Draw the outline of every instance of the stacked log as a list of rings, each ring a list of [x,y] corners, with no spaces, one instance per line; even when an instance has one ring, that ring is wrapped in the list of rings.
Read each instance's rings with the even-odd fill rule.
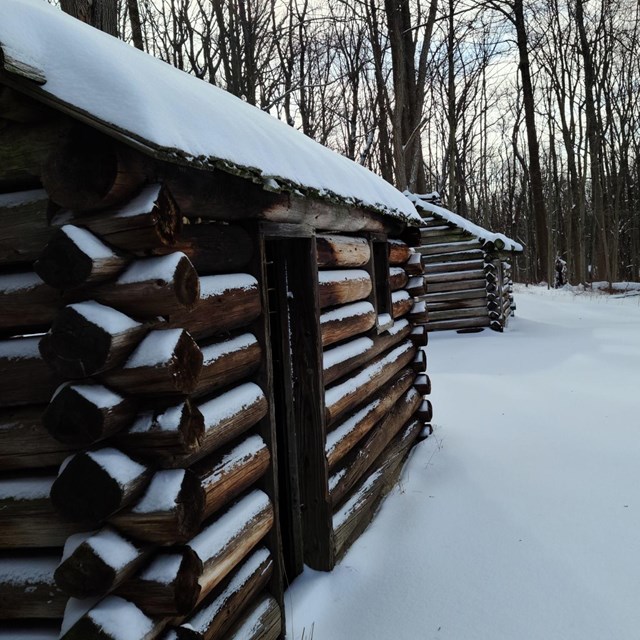
[[[217,602],[221,610],[207,625],[206,638],[216,638],[258,618],[268,622],[269,632],[255,637],[278,637],[282,627],[274,510],[271,421],[264,371],[267,366],[260,272],[254,261],[258,230],[183,217],[166,183],[149,181],[156,174],[145,157],[98,134],[80,135],[88,129],[72,127],[58,145],[47,144],[38,159],[0,174],[4,191],[12,180],[29,191],[0,194],[0,304],[9,311],[0,318],[0,494],[3,523],[0,546],[0,620],[37,618],[40,625],[63,625],[62,638],[120,638],[120,628],[137,629],[135,637],[151,640]],[[339,302],[350,299],[335,291]]]
[[[426,344],[426,308],[414,298],[424,293],[425,285],[421,257],[402,241],[384,238],[384,252],[375,243],[382,244],[379,237],[366,238],[331,236],[318,237],[317,241],[321,304],[323,287],[331,280],[335,289],[343,290],[345,282],[353,283],[349,288],[353,295],[336,301],[333,306],[324,308],[320,321],[323,349],[324,417],[325,429],[324,448],[326,476],[319,489],[323,494],[317,501],[326,501],[330,519],[331,564],[339,558],[371,519],[375,507],[384,494],[381,483],[376,480],[384,468],[384,478],[389,484],[399,471],[402,460],[432,416],[419,411],[430,388],[423,372],[426,365],[421,347]],[[358,523],[344,536],[340,513],[354,500],[364,499],[370,507],[352,516]],[[369,274],[371,285],[368,292],[355,284],[364,278],[365,273]],[[402,446],[395,444],[402,436]]]

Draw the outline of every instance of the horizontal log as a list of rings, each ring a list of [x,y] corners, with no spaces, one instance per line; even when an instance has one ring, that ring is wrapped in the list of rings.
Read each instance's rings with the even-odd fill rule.
[[[365,299],[370,295],[372,288],[371,279],[367,271],[356,269],[344,269],[340,270],[329,270],[319,271],[319,303],[321,308],[325,308],[330,306],[341,305]]]
[[[427,290],[426,283],[424,276],[414,276],[409,278],[406,286],[406,289],[410,296],[414,297],[426,294]]]
[[[275,640],[281,637],[284,631],[282,615],[280,607],[276,601],[272,596],[265,594],[261,600],[249,609],[244,618],[233,626],[229,631],[228,640]]]
[[[188,465],[200,459],[244,433],[266,415],[268,404],[264,393],[260,387],[253,383],[243,383],[197,406],[204,418],[204,433],[197,447],[191,452],[183,456],[176,456],[173,463]]]
[[[58,442],[77,448],[94,443],[109,437],[126,427],[131,423],[136,411],[135,403],[131,400],[123,397],[101,385],[68,383],[59,388],[44,412],[42,422],[48,433]]]
[[[99,597],[111,592],[134,574],[149,555],[135,546],[113,529],[107,527],[98,531],[78,534],[70,537],[66,542],[62,559],[55,571],[55,583],[67,595],[78,598]]]
[[[486,276],[481,268],[476,270],[458,271],[453,272],[427,273],[425,277],[429,291],[431,291],[432,285],[438,283],[455,282],[467,280],[480,280]]]
[[[201,461],[193,467],[193,471],[198,478],[204,496],[202,520],[208,518],[262,477],[269,467],[271,458],[268,447],[259,435],[251,435],[232,446],[211,457]]]
[[[480,258],[468,260],[443,262],[437,262],[429,263],[427,269],[427,275],[432,275],[445,272],[450,273],[461,271],[468,271],[480,269],[483,269],[485,264],[481,257]]]
[[[427,358],[426,353],[422,348],[416,352],[414,357],[411,363],[411,366],[415,373],[419,374],[425,372],[427,368]]]
[[[182,251],[190,260],[198,272],[202,275],[237,272],[245,269],[250,262],[254,251],[253,242],[248,232],[240,226],[233,225],[203,222],[196,224],[185,224],[172,248],[159,249],[158,252],[172,250]]]
[[[422,423],[418,420],[411,420],[393,440],[376,462],[367,477],[357,486],[348,500],[334,513],[332,522],[334,531],[333,540],[336,557],[342,557],[350,544],[366,527],[370,521],[380,501],[395,484],[402,468],[402,463],[406,454],[417,438],[422,428]]]
[[[264,492],[256,489],[243,497],[204,529],[189,543],[189,547],[196,553],[202,564],[202,572],[199,579],[200,589],[198,603],[202,602],[243,559],[247,556],[272,528],[274,521],[274,512],[270,500]]]
[[[201,350],[189,333],[181,329],[160,329],[150,331],[138,345],[121,368],[111,370],[103,375],[104,381],[114,389],[133,394],[148,396],[161,396],[166,394],[187,395],[193,391],[197,384],[202,367],[203,357]]]
[[[333,508],[340,503],[373,464],[395,436],[418,409],[421,403],[421,395],[411,387],[397,402],[387,416],[376,426],[372,429],[353,456],[349,457],[346,462],[343,471],[338,473],[334,483],[330,478],[330,501]]]
[[[473,251],[482,250],[482,244],[476,240],[471,240],[460,242],[453,242],[438,244],[422,245],[414,248],[414,250],[424,256],[440,256],[439,260],[443,260],[441,256],[450,255],[455,255],[455,260],[463,259],[461,254]]]
[[[110,518],[110,522],[121,531],[133,538],[159,544],[173,544],[179,542],[185,542],[196,534],[201,523],[204,506],[204,496],[198,479],[191,471],[183,469],[171,469],[156,472],[142,496],[131,506],[116,513]]]
[[[430,321],[439,321],[452,319],[482,317],[487,314],[487,310],[486,305],[475,306],[477,307],[452,309],[436,311],[430,311],[429,318]]]
[[[182,229],[182,218],[175,202],[165,185],[153,184],[142,189],[139,194],[126,204],[95,213],[78,213],[70,211],[62,211],[52,218],[51,225],[59,227],[69,224],[87,229],[110,245],[121,250],[139,254],[143,254],[149,251],[173,246]]]
[[[409,276],[416,276],[423,275],[425,271],[422,259],[420,253],[412,253],[407,261],[404,265],[404,269]]]
[[[414,382],[414,387],[422,396],[431,394],[431,381],[429,376],[425,374],[422,374],[417,376]]]
[[[173,314],[169,314],[169,322],[171,326],[185,328],[196,339],[202,338],[248,325],[261,314],[260,293],[257,282],[253,276],[246,274],[227,274],[221,275],[204,276],[200,278],[200,301],[195,308],[189,311],[178,311]]]
[[[61,469],[51,488],[51,501],[59,511],[69,518],[95,524],[102,522],[108,517],[136,500],[146,487],[151,477],[151,472],[115,448],[105,448],[100,450],[77,453]]]
[[[62,618],[67,598],[55,583],[54,572],[59,560],[57,554],[41,554],[0,555],[0,620],[21,620],[47,618]],[[19,639],[23,636],[16,634],[15,638]]]
[[[375,425],[379,420],[385,416],[398,400],[410,387],[414,379],[414,375],[411,371],[404,369],[390,381],[389,386],[382,389],[372,401],[336,425],[334,429],[327,434],[326,440],[325,451],[329,468],[333,469],[336,465]]]
[[[200,295],[200,283],[197,272],[187,256],[179,251],[165,256],[149,258],[134,262],[115,281],[92,289],[90,297],[105,305],[114,307],[127,314],[140,318],[153,318],[160,315],[166,316],[184,309],[190,309],[198,302]]]
[[[430,314],[441,311],[458,310],[472,308],[478,308],[485,307],[491,310],[496,310],[498,306],[497,302],[487,303],[486,294],[484,291],[485,295],[476,298],[438,302],[427,301],[427,303]]]
[[[389,239],[388,243],[389,253],[389,264],[392,266],[397,266],[404,265],[410,258],[413,252],[411,248],[403,241],[395,239]]]
[[[40,352],[49,365],[62,376],[66,378],[80,378],[94,375],[122,365],[147,331],[147,326],[137,322],[116,310],[93,301],[71,304],[62,309],[56,317],[50,330],[40,341]]]
[[[467,291],[477,289],[485,285],[486,282],[484,278],[465,280],[458,282],[450,282],[428,283],[428,294],[434,293],[457,291]]]
[[[34,123],[4,123],[0,140],[0,166],[2,170],[0,174],[0,192],[6,192],[38,188],[46,159],[57,147],[59,137],[65,126],[58,120],[52,122]]]
[[[474,318],[455,319],[451,320],[431,321],[426,325],[429,331],[442,330],[454,330],[466,328],[485,327],[489,326],[490,321],[486,313],[483,317],[481,316]]]
[[[407,341],[378,357],[354,375],[346,380],[327,389],[325,393],[325,401],[326,423],[331,424],[339,417],[366,400],[376,390],[386,383],[413,359],[416,349],[411,342]]]
[[[82,524],[61,518],[54,508],[50,498],[50,491],[55,478],[47,476],[43,477],[22,475],[10,480],[0,480],[0,513],[2,513],[2,525],[0,529],[0,549],[62,547],[68,536],[82,529]]]
[[[428,334],[427,329],[423,326],[417,326],[412,329],[409,337],[415,346],[421,347],[422,346],[427,346],[428,342]]]
[[[0,400],[0,407],[4,407],[37,404],[48,402],[61,380],[51,369],[39,353],[40,337],[28,337],[0,341]]]
[[[122,621],[126,621],[127,639],[144,640],[156,640],[167,623],[166,619],[153,619],[145,615],[138,607],[124,599],[116,596],[108,596],[97,604],[81,617],[61,635],[61,640],[123,640],[123,626]]]
[[[198,583],[201,565],[194,552],[188,548],[160,552],[145,569],[120,586],[116,594],[135,604],[143,613],[154,618],[173,617],[186,614],[195,606],[200,589]]]
[[[204,432],[204,419],[200,411],[188,398],[187,399],[177,405],[143,411],[139,413],[132,426],[125,431],[118,434],[117,440],[118,444],[122,449],[138,458],[147,459],[162,467],[173,466],[175,459],[181,459],[199,450],[200,445]]]
[[[133,537],[150,542],[168,544],[187,541],[196,534],[202,522],[254,484],[267,470],[270,460],[269,450],[260,436],[252,435],[202,461],[193,468],[188,470],[180,469],[160,471],[155,474],[145,493],[135,505],[116,514],[111,520],[113,524]]]
[[[394,345],[406,339],[412,330],[407,320],[400,320],[389,330],[372,338],[360,337],[333,348],[326,350],[323,355],[324,384],[328,385],[344,376]]]
[[[368,240],[364,238],[335,235],[316,235],[317,259],[318,267],[323,268],[330,268],[334,267],[345,268],[361,267],[369,263],[371,256],[370,246]]]
[[[203,365],[196,386],[192,393],[194,397],[209,393],[247,377],[253,373],[259,368],[262,358],[262,349],[256,337],[250,333],[245,333],[224,340],[202,344]]]
[[[429,305],[436,303],[478,299],[486,299],[488,295],[484,286],[483,286],[475,289],[447,292],[439,292],[435,293],[429,292],[425,296],[421,296],[418,300],[424,300]]]
[[[34,264],[34,269],[43,281],[57,289],[66,290],[81,286],[105,281],[115,276],[123,270],[129,259],[115,252],[89,231],[72,225],[65,225],[54,231],[44,250]]]
[[[391,267],[389,270],[389,286],[392,291],[396,291],[402,289],[404,289],[409,281],[409,278],[406,273],[405,270],[400,267]]]
[[[0,333],[4,334],[33,333],[39,330],[47,330],[62,303],[61,294],[43,282],[39,276],[31,271],[24,271],[5,275],[0,274],[0,307],[3,311],[0,315]]]
[[[52,230],[48,227],[47,220],[48,198],[46,192],[41,189],[0,194],[0,264],[7,265],[30,264],[38,257],[48,241]]]
[[[450,229],[445,233],[441,228],[435,228],[425,228],[421,229],[421,244],[423,245],[470,241],[475,238],[462,230]]]
[[[395,225],[389,220],[380,215],[359,207],[349,206],[307,197],[301,197],[294,194],[281,193],[273,204],[264,206],[259,213],[260,218],[269,221],[296,224],[307,224],[318,230],[346,232],[370,231],[377,232],[385,232]]]
[[[78,211],[88,211],[104,208],[125,202],[135,194],[146,180],[146,157],[139,153],[90,128],[83,126],[76,126],[55,145],[42,167],[41,178],[43,186],[53,201],[62,207]]]
[[[428,399],[424,399],[421,403],[415,414],[418,419],[424,423],[430,422],[433,417],[433,410],[432,403]]]
[[[490,329],[491,329],[497,332],[502,333],[504,330],[504,325],[499,321],[490,321],[489,325]]]
[[[404,316],[410,311],[413,306],[413,299],[408,292],[402,290],[400,291],[396,291],[391,294],[392,308],[392,315],[395,320]]]
[[[376,315],[373,306],[368,302],[356,302],[339,308],[328,311],[322,314],[320,318],[320,324],[323,347],[345,340],[359,334],[364,333],[369,330],[375,325],[376,319]]]
[[[253,553],[217,588],[210,594],[199,609],[180,626],[175,629],[178,640],[214,640],[223,636],[232,624],[236,621],[246,608],[266,586],[271,577],[274,567],[274,562],[268,550],[264,546]]]
[[[42,415],[47,405],[32,407],[0,410],[0,471],[42,468],[59,465],[63,460],[74,452],[74,448],[62,444],[50,436],[42,423]]]
[[[481,249],[473,249],[461,250],[450,253],[434,254],[421,254],[421,260],[427,272],[431,264],[435,263],[438,264],[448,262],[459,262],[484,260],[485,252]]]
[[[408,320],[413,324],[423,324],[427,322],[429,318],[429,316],[426,304],[424,301],[418,301],[414,303],[408,316]]]

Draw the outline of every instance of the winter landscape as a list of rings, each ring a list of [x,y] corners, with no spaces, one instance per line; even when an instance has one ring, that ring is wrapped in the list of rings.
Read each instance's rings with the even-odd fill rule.
[[[640,529],[640,440],[638,436],[640,405],[640,296],[623,297],[522,286],[516,288],[517,312],[504,334],[458,335],[452,331],[433,334],[427,349],[433,381],[434,434],[414,448],[399,485],[385,502],[375,521],[330,575],[306,570],[287,593],[287,639],[367,640],[508,640],[637,639],[640,627],[639,597]]]

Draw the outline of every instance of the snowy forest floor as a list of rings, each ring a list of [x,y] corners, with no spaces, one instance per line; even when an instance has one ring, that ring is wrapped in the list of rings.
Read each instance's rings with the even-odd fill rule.
[[[404,470],[400,485],[389,495],[374,522],[330,575],[306,569],[286,594],[287,640],[639,640],[640,632],[640,297],[625,298],[520,287],[514,292],[518,310],[505,333],[458,334],[449,332],[433,335],[427,348],[429,373],[433,382],[434,435],[415,447]]]

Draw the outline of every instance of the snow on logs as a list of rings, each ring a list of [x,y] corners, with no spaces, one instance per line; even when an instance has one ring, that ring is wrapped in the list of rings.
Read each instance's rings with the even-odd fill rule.
[[[2,516],[2,525],[0,529],[0,549],[25,548],[44,548],[62,546],[69,535],[78,531],[81,520],[64,520],[59,517],[50,499],[50,491],[55,478],[47,476],[26,476],[22,474],[19,476],[0,480],[0,512]]]
[[[264,492],[255,488],[233,504],[205,527],[179,550],[170,550],[165,554],[158,555],[144,570],[117,589],[119,594],[135,603],[145,613],[155,616],[173,616],[187,613],[206,598],[251,552],[270,530],[274,521],[274,512],[270,500]]]
[[[323,347],[345,340],[358,334],[366,332],[374,326],[376,321],[376,316],[373,305],[369,302],[361,301],[330,310],[320,315],[320,322],[322,341]]]
[[[20,620],[62,617],[67,599],[54,580],[54,572],[58,563],[58,555],[45,553],[35,557],[25,557],[20,555],[11,557],[0,556],[0,619],[5,620],[9,619]]]
[[[337,418],[366,400],[374,391],[384,385],[398,372],[412,361],[416,353],[416,348],[411,342],[407,341],[376,358],[352,376],[327,389],[325,393],[325,408],[327,425],[333,423]]]
[[[108,385],[126,392],[141,395],[190,394],[196,386],[202,369],[203,357],[201,350],[188,332],[182,329],[161,329],[149,332],[136,347],[122,367],[106,373],[103,377]]]
[[[149,251],[160,250],[174,245],[182,230],[182,218],[170,193],[164,185],[154,184],[142,189],[139,194],[122,206],[106,209],[96,213],[61,211],[52,217],[51,226],[75,225],[86,229],[100,238],[110,246],[136,254],[143,254]]]
[[[357,368],[363,365],[384,351],[407,338],[412,330],[407,320],[402,319],[395,323],[393,327],[387,331],[372,338],[366,337],[359,337],[327,350],[323,354],[324,385],[328,385]]]
[[[99,450],[80,452],[63,463],[56,478],[51,487],[51,501],[60,512],[70,518],[96,525],[138,498],[147,486],[152,475],[150,470],[130,458],[116,448],[108,447]]]
[[[125,398],[105,387],[97,384],[88,384],[84,383],[66,383],[57,390],[42,416],[42,422],[49,434],[59,442],[78,448],[95,443],[117,433],[130,423],[135,414],[135,404],[130,398]]]
[[[194,338],[198,339],[211,336],[221,332],[228,331],[247,325],[258,317],[262,311],[259,290],[257,280],[249,274],[227,274],[223,275],[202,276],[200,280],[200,302],[191,310],[180,310],[168,315],[170,326],[180,327],[188,330]]]
[[[55,583],[69,596],[80,598],[104,596],[130,577],[148,557],[147,553],[137,547],[112,528],[106,527],[98,531],[81,533],[70,536],[65,544],[61,561],[55,570]]]
[[[63,290],[107,280],[118,274],[127,264],[128,260],[125,256],[118,254],[87,230],[71,225],[66,225],[55,231],[34,266],[35,271],[46,283],[55,288]]]
[[[321,308],[349,303],[367,298],[371,292],[372,288],[371,278],[367,272],[359,269],[342,269],[338,270],[327,270],[319,271],[319,302]]]
[[[236,620],[246,603],[253,601],[256,597],[266,586],[273,572],[274,563],[271,555],[266,548],[262,547],[255,551],[222,583],[204,600],[201,608],[176,629],[177,640],[209,640],[223,636],[230,627]]]
[[[5,407],[36,404],[47,402],[61,381],[59,377],[55,375],[40,354],[39,349],[40,337],[20,337],[0,341],[0,379],[2,383],[0,387],[0,407]]]
[[[334,468],[339,461],[389,412],[399,399],[410,387],[414,379],[413,373],[406,369],[395,376],[383,390],[364,406],[340,422],[327,434],[325,450],[328,463],[330,469]]]
[[[71,304],[62,309],[56,317],[49,332],[40,341],[40,352],[54,370],[65,378],[80,378],[90,376],[122,365],[149,328],[116,310],[93,301]]]
[[[39,276],[32,271],[25,271],[4,275],[0,274],[0,308],[2,312],[0,316],[0,332],[8,334],[17,333],[34,332],[47,329],[61,304],[61,297],[60,293],[43,282]]]
[[[414,388],[410,388],[394,405],[384,418],[369,432],[365,440],[361,442],[356,452],[346,460],[343,472],[338,474],[329,480],[330,490],[330,500],[333,507],[340,503],[357,482],[366,472],[389,444],[392,439],[411,418],[421,404],[422,397]]]
[[[143,496],[137,503],[112,517],[111,521],[121,530],[138,539],[164,544],[186,541],[195,535],[201,523],[256,482],[266,471],[270,463],[269,449],[259,435],[250,435],[189,469],[170,469],[156,472]]]

